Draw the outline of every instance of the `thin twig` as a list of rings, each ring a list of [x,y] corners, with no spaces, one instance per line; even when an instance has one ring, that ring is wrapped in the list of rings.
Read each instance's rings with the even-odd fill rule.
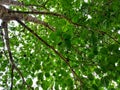
[[[13,81],[14,73],[13,75],[14,70],[14,66],[12,65],[11,64],[12,69],[11,67],[11,85],[10,90],[14,89],[13,88]]]
[[[15,66],[16,67],[14,67],[21,77],[23,82],[23,86],[24,84],[27,85],[27,87],[33,90],[33,87],[32,87],[27,84],[21,71]]]
[[[106,32],[95,29],[94,30],[94,31],[101,34],[102,35],[106,35],[112,39],[113,40],[120,45],[120,42],[116,40],[116,39]],[[93,31],[92,29],[91,31]]]
[[[103,35],[104,34],[105,34],[109,37],[120,45],[120,42],[118,41],[109,34],[103,31],[99,31],[101,30],[97,31],[98,32]]]

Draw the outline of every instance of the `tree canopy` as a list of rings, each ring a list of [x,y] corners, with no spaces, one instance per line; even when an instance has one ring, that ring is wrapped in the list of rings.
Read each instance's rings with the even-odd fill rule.
[[[0,87],[6,90],[42,90],[102,90],[120,90],[120,0],[20,0],[16,1],[12,0],[0,0],[0,20],[1,18],[0,36]]]

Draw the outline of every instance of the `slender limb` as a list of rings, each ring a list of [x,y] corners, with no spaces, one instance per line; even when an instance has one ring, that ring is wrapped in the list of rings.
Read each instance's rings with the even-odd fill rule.
[[[2,26],[4,29],[5,36],[7,51],[8,49],[9,58],[11,65],[11,85],[10,90],[14,89],[13,88],[13,78],[14,74],[13,76],[14,67],[14,63],[11,51],[9,41],[8,33],[7,22],[4,22],[3,20]]]
[[[103,31],[98,30],[100,31],[97,30],[95,31],[103,35],[104,34],[105,34],[109,37],[120,45],[120,42],[118,41],[113,37],[109,34]]]
[[[36,33],[27,26],[21,21],[17,19],[15,20],[19,22],[17,23],[19,23],[24,27],[30,32],[37,38],[39,39],[37,40],[39,40],[43,43],[48,47],[54,51],[64,62],[68,65],[73,75],[75,76],[78,81],[80,81],[81,86],[83,82],[81,81],[79,77],[73,69],[70,64],[68,60],[60,53],[56,50],[55,49],[54,47],[50,45],[40,37],[36,34],[38,33]]]

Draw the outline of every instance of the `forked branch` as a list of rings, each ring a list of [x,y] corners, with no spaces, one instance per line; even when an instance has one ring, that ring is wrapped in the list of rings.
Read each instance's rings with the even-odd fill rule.
[[[18,69],[14,62],[11,50],[10,45],[9,41],[10,43],[9,39],[8,32],[7,22],[3,21],[2,26],[3,29],[4,27],[4,32],[5,36],[4,34],[5,39],[6,43],[5,41],[7,49],[9,57],[9,59],[11,66],[11,85],[10,90],[13,90],[13,79],[14,75],[13,72],[14,74],[14,69],[18,72],[22,79],[23,83],[23,84],[27,85],[28,88],[33,88],[31,87],[26,83],[21,71]]]

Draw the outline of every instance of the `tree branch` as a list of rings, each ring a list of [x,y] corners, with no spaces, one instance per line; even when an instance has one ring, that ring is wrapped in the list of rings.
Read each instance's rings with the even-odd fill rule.
[[[41,11],[37,12],[38,11],[32,12],[34,11],[28,12],[30,11],[26,12],[28,11],[17,11],[9,10],[8,14],[9,13],[13,13],[26,14],[36,14],[49,15],[55,16],[61,18],[65,19],[66,20],[70,23],[73,24],[73,25],[78,27],[82,25],[75,23],[71,20],[65,16],[64,15],[52,12]]]
[[[38,33],[36,33],[27,26],[21,21],[18,19],[15,20],[19,22],[17,23],[19,23],[24,27],[37,38],[39,39],[37,40],[39,40],[44,44],[51,49],[64,61],[69,67],[72,73],[76,78],[79,82],[80,81],[81,86],[83,82],[81,81],[79,77],[73,69],[70,64],[68,60],[60,53],[56,50],[55,49],[54,47],[50,45],[40,37],[36,34]]]
[[[107,33],[103,31],[98,30],[96,29],[97,30],[90,28],[92,27],[88,27],[84,25],[81,25],[77,23],[72,22],[72,20],[71,20],[65,16],[64,15],[52,12],[45,12],[47,11],[43,12],[45,11],[37,12],[30,12],[16,11],[11,11],[10,9],[9,13],[16,13],[29,14],[40,14],[47,15],[58,16],[56,17],[62,18],[66,20],[70,23],[78,27],[80,26],[86,28],[88,30],[92,31],[93,33],[95,31],[102,34],[103,33],[110,37],[112,39],[119,44],[120,44],[120,42],[118,41],[113,37]],[[91,29],[92,30],[90,30],[90,29]]]
[[[14,89],[13,88],[13,75],[14,67],[14,63],[11,51],[9,41],[8,33],[7,22],[4,22],[3,20],[2,26],[4,29],[5,36],[7,51],[8,49],[9,58],[11,65],[11,85],[10,90]]]
[[[10,20],[15,20],[16,17],[20,19],[21,20],[22,20],[35,23],[43,25],[43,26],[48,28],[53,31],[55,31],[55,28],[51,26],[46,22],[39,20],[38,19],[33,17],[29,15],[22,14],[16,13],[9,13],[10,10],[1,5],[0,4],[0,9],[1,9],[0,13],[0,17],[1,19],[9,21]]]

